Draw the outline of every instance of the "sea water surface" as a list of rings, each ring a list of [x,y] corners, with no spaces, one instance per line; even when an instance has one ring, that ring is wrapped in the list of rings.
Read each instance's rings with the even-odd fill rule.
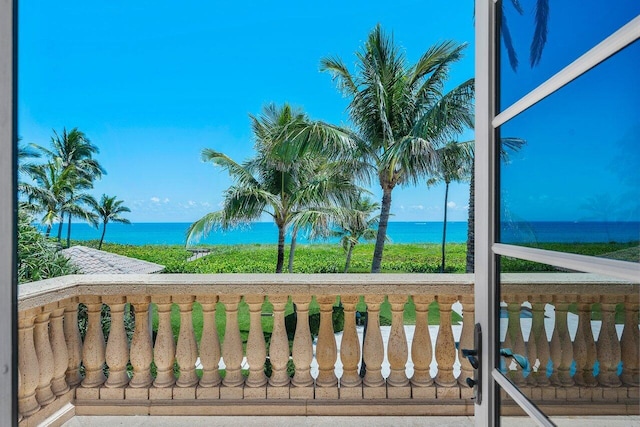
[[[502,242],[519,244],[526,243],[549,242],[583,243],[592,242],[632,242],[640,240],[640,222],[618,222],[614,223],[592,222],[531,222],[502,224]],[[135,223],[129,224],[109,223],[104,242],[137,245],[151,244],[184,245],[186,241],[186,232],[190,223]],[[213,231],[206,237],[191,245],[277,244],[277,227],[271,222],[260,222],[227,231]],[[443,222],[389,222],[388,235],[392,243],[441,243]],[[85,223],[74,223],[72,227],[72,239],[82,241],[100,239],[101,226],[98,230]],[[447,243],[464,243],[467,239],[467,222],[447,222]],[[309,241],[303,233],[298,238],[298,243],[338,243],[338,238]],[[65,225],[63,236],[67,237]]]

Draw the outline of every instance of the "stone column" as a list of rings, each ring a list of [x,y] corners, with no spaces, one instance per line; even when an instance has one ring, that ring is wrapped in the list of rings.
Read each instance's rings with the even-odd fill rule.
[[[250,327],[246,350],[247,358],[249,365],[249,375],[245,382],[246,387],[256,388],[265,386],[267,382],[267,378],[264,371],[264,367],[266,358],[266,350],[261,318],[263,304],[265,299],[264,295],[246,295],[244,301],[248,304],[250,313]],[[271,345],[273,345],[273,334],[272,339]]]
[[[18,313],[18,368],[20,373],[18,395],[18,405],[20,414],[24,417],[28,417],[36,412],[41,408],[36,397],[36,389],[38,386],[40,374],[39,369],[39,365],[34,340],[34,323],[36,315],[42,312],[40,308],[23,311]]]
[[[179,334],[176,349],[176,360],[179,366],[180,375],[176,382],[177,387],[193,387],[198,383],[199,379],[195,371],[195,364],[198,356],[197,352],[198,350],[193,325],[192,313],[195,297],[190,295],[177,295],[172,298],[173,302],[177,304],[180,310],[180,317],[181,321]]]
[[[620,344],[615,327],[615,311],[616,305],[624,300],[624,297],[612,295],[602,295],[601,300],[602,324],[596,347],[599,364],[599,371],[598,380],[601,385],[607,387],[618,387],[622,384],[617,374],[617,369],[621,356]]]
[[[85,369],[85,377],[81,384],[87,388],[93,388],[101,386],[105,381],[103,370],[105,362],[105,342],[102,327],[101,316],[102,302],[100,296],[87,296],[82,299],[87,308],[87,326],[82,355],[82,359]]]
[[[49,340],[49,317],[53,308],[51,303],[43,307],[43,312],[38,313],[33,330],[33,335],[35,340],[36,354],[38,358],[38,365],[40,373],[36,390],[36,397],[40,406],[44,406],[54,401],[56,397],[51,389],[51,381],[53,378],[53,350],[51,350],[51,343]]]
[[[174,370],[175,352],[175,344],[171,322],[172,301],[169,295],[153,296],[151,301],[156,304],[158,315],[158,326],[154,349],[153,348],[154,360],[157,370],[157,374],[153,384],[155,387],[164,388],[174,385],[175,381]]]
[[[549,343],[546,332],[544,322],[544,317],[546,302],[545,297],[538,295],[533,295],[529,297],[532,305],[532,325],[528,345],[529,360],[535,364],[536,359],[540,362],[537,371],[532,372],[529,378],[531,378],[531,385],[543,386],[549,386],[550,382],[547,376],[547,367],[550,357]]]
[[[508,334],[511,348],[514,354],[526,355],[524,341],[522,333],[520,320],[522,296],[518,295],[511,295],[507,294],[504,299],[507,303],[508,319],[507,336]],[[507,366],[515,364],[516,366],[516,370],[509,370],[509,376],[514,383],[519,386],[523,386],[526,382],[523,373],[523,369],[518,365],[512,362],[512,360],[506,360]]]
[[[458,356],[461,366],[461,372],[457,382],[463,387],[467,387],[466,378],[474,378],[474,370],[467,358],[463,357],[462,353],[462,349],[473,349],[475,344],[474,339],[475,317],[474,313],[475,307],[473,294],[467,294],[459,296],[459,300],[463,307],[463,323],[458,352]]]
[[[202,305],[203,317],[203,326],[202,335],[200,343],[200,358],[203,368],[203,373],[199,385],[202,387],[216,387],[221,383],[221,379],[219,369],[219,364],[221,356],[220,344],[215,317],[216,313],[216,304],[219,297],[211,295],[212,296],[198,296],[197,300]]]
[[[302,393],[303,397],[313,398],[313,388],[314,380],[310,373],[310,368],[313,358],[313,351],[311,334],[309,324],[309,307],[311,299],[311,295],[293,295],[292,299],[296,307],[297,319],[292,351],[292,355],[295,368],[295,374],[291,381],[292,385],[297,388],[308,390],[310,389],[311,395]],[[296,391],[293,387],[291,391],[291,398],[297,398]]]
[[[333,307],[336,297],[331,295],[318,295],[316,297],[320,307],[320,323],[316,349],[316,357],[319,367],[319,372],[316,381],[316,385],[320,387],[333,387],[337,386],[337,378],[335,374],[335,365],[337,358],[337,348],[334,335],[332,315],[333,315]]]
[[[569,387],[576,384],[570,374],[570,368],[573,362],[573,346],[568,329],[567,316],[569,303],[576,298],[569,295],[557,295],[553,298],[556,308],[555,328],[558,333],[561,349],[561,359],[558,368],[558,378],[562,387]]]
[[[226,318],[225,335],[222,350],[222,355],[226,368],[226,375],[222,382],[224,386],[231,387],[238,387],[243,385],[244,381],[241,372],[241,365],[243,357],[243,351],[238,322],[238,307],[241,298],[240,295],[220,295],[220,301],[225,305],[226,313]],[[223,397],[222,390],[221,391],[221,397]]]
[[[269,387],[288,387],[290,380],[287,374],[287,366],[290,354],[289,349],[288,339],[286,331],[284,315],[285,307],[288,301],[288,295],[270,295],[269,300],[273,305],[274,321],[272,334],[269,349],[269,356],[272,368],[272,374],[269,380]]]
[[[64,335],[63,318],[65,309],[64,305],[58,304],[56,308],[51,313],[49,325],[49,332],[53,356],[54,372],[51,387],[54,394],[58,397],[70,390],[66,380],[65,376],[68,364],[69,357]]]
[[[413,295],[413,299],[416,311],[416,326],[412,342],[411,354],[414,365],[414,373],[411,379],[411,383],[414,387],[427,387],[433,385],[433,380],[430,374],[430,366],[433,356],[432,345],[428,325],[428,312],[429,306],[434,299],[432,295]]]
[[[344,309],[344,330],[342,338],[340,353],[340,357],[343,367],[343,374],[340,380],[340,387],[357,387],[361,385],[362,379],[358,373],[358,363],[360,362],[361,352],[355,321],[355,312],[359,297],[356,295],[344,295],[340,298]]]
[[[640,343],[638,325],[639,303],[639,296],[637,293],[625,296],[625,322],[623,332],[621,339],[621,354],[623,366],[623,371],[621,377],[622,382],[626,385],[634,387],[640,386],[640,369],[639,365],[640,359],[640,353],[639,349]]]
[[[82,342],[78,324],[78,298],[75,297],[68,300],[65,305],[64,320],[63,326],[68,356],[68,361],[66,373],[66,381],[70,387],[74,387],[81,383],[82,377],[80,373],[80,369],[82,357]]]
[[[408,358],[408,351],[407,340],[404,328],[404,306],[408,298],[403,295],[389,295],[388,299],[391,306],[392,316],[392,325],[387,350],[387,354],[390,365],[390,374],[386,381],[388,385],[396,387],[402,387],[408,385],[409,381],[406,375],[406,365]]]
[[[129,349],[124,322],[124,311],[127,299],[123,296],[104,296],[102,302],[110,306],[111,323],[108,341],[106,347],[106,362],[109,367],[109,376],[105,384],[106,387],[113,388],[119,388],[124,387],[128,384],[129,380],[127,372],[127,364],[129,360]]]
[[[593,370],[596,359],[596,347],[591,326],[591,319],[592,305],[594,301],[594,297],[590,295],[578,295],[578,312],[579,320],[574,343],[573,352],[576,363],[576,371],[574,376],[574,380],[577,385],[584,387],[591,387],[597,385],[597,381],[593,375]]]
[[[455,362],[455,345],[451,323],[451,306],[456,300],[456,296],[444,295],[438,295],[437,300],[439,305],[440,315],[440,326],[437,338],[435,351],[436,361],[438,365],[438,372],[435,379],[436,384],[443,387],[452,387],[456,385],[457,381],[453,374],[453,366]]]
[[[149,327],[148,313],[150,300],[150,296],[140,295],[136,295],[127,297],[128,302],[133,306],[135,314],[135,331],[132,339],[130,353],[130,362],[133,368],[133,376],[128,385],[133,388],[147,388],[152,384],[153,380],[150,369],[153,358],[151,337]]]
[[[367,305],[367,330],[363,345],[363,360],[366,366],[366,372],[363,381],[365,387],[363,391],[365,398],[374,397],[382,397],[386,398],[385,380],[381,373],[381,366],[384,359],[384,347],[380,327],[379,316],[380,306],[384,301],[384,295],[365,295],[365,302]],[[372,391],[379,388],[380,392]],[[381,391],[385,391],[383,396]],[[380,396],[376,394],[380,393]]]

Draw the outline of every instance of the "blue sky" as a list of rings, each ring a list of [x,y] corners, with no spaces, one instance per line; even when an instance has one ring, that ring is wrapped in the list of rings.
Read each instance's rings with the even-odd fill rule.
[[[412,63],[432,44],[448,39],[469,43],[465,58],[451,71],[451,87],[473,76],[473,0],[450,2],[401,1],[391,2],[354,1],[290,2],[115,1],[105,2],[19,2],[19,134],[24,141],[48,145],[53,129],[79,127],[101,150],[98,158],[109,173],[96,183],[93,193],[115,195],[133,210],[128,217],[135,222],[190,222],[217,208],[230,182],[225,174],[199,159],[204,147],[219,149],[240,162],[253,154],[248,114],[258,114],[264,104],[288,102],[304,109],[311,117],[338,124],[347,122],[346,99],[337,91],[328,74],[318,72],[320,58],[336,54],[351,64],[371,29],[379,22],[403,46]],[[442,219],[444,194],[443,187],[428,189],[424,185],[394,190],[393,221],[429,221]],[[467,220],[468,185],[453,185],[450,196],[450,219]],[[374,187],[375,199],[381,195]],[[463,137],[471,140],[472,132]]]

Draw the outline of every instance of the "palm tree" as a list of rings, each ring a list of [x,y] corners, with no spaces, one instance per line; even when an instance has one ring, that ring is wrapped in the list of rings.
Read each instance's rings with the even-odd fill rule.
[[[369,197],[360,197],[358,201],[354,204],[353,208],[348,210],[336,222],[337,229],[332,233],[334,237],[339,237],[342,245],[346,253],[346,259],[344,273],[347,273],[350,267],[353,250],[362,238],[367,241],[375,240],[377,233],[377,227],[380,216],[372,214],[380,208],[380,204],[372,201]]]
[[[332,168],[337,171],[337,166],[327,165],[327,158],[318,153],[304,151],[294,153],[282,144],[296,135],[319,140],[326,139],[326,132],[334,132],[318,122],[312,122],[302,113],[285,104],[281,109],[271,105],[264,108],[263,113],[257,117],[251,116],[252,128],[255,137],[256,156],[240,164],[224,154],[212,149],[204,149],[202,155],[203,161],[209,161],[226,170],[235,182],[224,193],[223,209],[208,214],[191,225],[187,231],[187,244],[197,237],[208,234],[212,227],[227,229],[240,223],[255,221],[265,214],[272,217],[278,228],[278,250],[276,272],[281,273],[283,269],[285,234],[295,219],[312,206],[324,206],[330,204],[345,204],[356,191],[352,181],[339,174],[328,173]]]
[[[535,11],[535,28],[530,47],[530,65],[532,68],[538,64],[541,58],[547,40],[549,11],[549,0],[536,0]],[[501,4],[501,17],[500,26],[501,34],[505,47],[511,68],[516,71],[519,63],[518,59],[509,28],[505,11],[505,0]],[[519,15],[523,15],[525,11],[518,0],[511,0],[511,3]]]
[[[102,175],[106,173],[98,161],[93,158],[93,155],[99,153],[98,147],[92,144],[85,134],[76,128],[74,128],[69,132],[64,128],[61,136],[54,130],[54,134],[51,138],[51,143],[52,149],[48,149],[44,147],[34,144],[31,145],[51,159],[59,159],[63,169],[72,168],[77,176],[92,183],[95,179],[99,179]]]
[[[474,141],[468,141],[460,144],[466,145],[464,150],[469,158],[470,162],[469,173],[470,178],[469,197],[468,219],[467,224],[467,240],[466,263],[466,273],[474,273],[475,255],[475,236],[474,232],[475,218],[474,202],[475,198],[475,178],[474,151]],[[509,152],[517,152],[527,142],[521,138],[511,137],[505,137],[500,139],[500,146],[499,150],[501,159],[504,164],[509,161]]]
[[[465,129],[473,126],[473,113],[474,79],[469,79],[445,94],[444,88],[451,65],[460,59],[465,46],[449,41],[435,45],[428,49],[416,63],[409,66],[404,54],[394,43],[393,36],[388,37],[378,24],[371,32],[363,49],[357,53],[357,74],[352,74],[340,58],[324,58],[321,62],[321,70],[329,72],[343,93],[352,99],[348,108],[351,119],[359,134],[360,142],[358,155],[374,167],[383,193],[380,218],[371,271],[379,272],[382,259],[391,205],[393,189],[399,185],[416,184],[420,178],[434,169],[436,165],[435,149]]]
[[[446,237],[447,225],[448,201],[449,186],[451,182],[459,182],[467,179],[469,175],[469,166],[473,157],[468,148],[469,144],[462,144],[455,142],[451,142],[437,150],[439,160],[436,170],[431,178],[427,182],[427,186],[432,186],[441,182],[445,183],[444,213],[442,243],[441,251],[442,261],[440,271],[444,274],[446,265],[445,258]]]
[[[21,191],[29,198],[27,203],[35,206],[34,211],[45,212],[41,221],[46,227],[46,237],[50,235],[51,229],[54,222],[58,221],[60,225],[58,240],[60,241],[62,221],[61,215],[63,206],[68,194],[72,190],[71,169],[62,169],[60,160],[52,160],[45,164],[35,165],[29,168],[29,173],[36,185],[26,184],[22,184]]]
[[[123,205],[124,201],[120,200],[117,200],[117,196],[110,197],[103,193],[99,203],[95,199],[91,198],[89,202],[90,207],[92,208],[98,219],[102,221],[103,227],[98,249],[101,249],[106,231],[107,225],[110,222],[115,222],[127,224],[131,224],[129,220],[120,216],[120,214],[127,212],[131,212],[129,208]]]
[[[61,210],[62,216],[66,212],[68,217],[67,228],[67,235],[66,248],[70,247],[72,218],[74,217],[83,219],[92,225],[97,227],[98,216],[86,208],[85,206],[91,204],[93,197],[86,193],[77,193],[76,190],[83,187],[76,181],[73,188],[68,194],[62,205]],[[59,230],[58,241],[60,241],[60,230],[62,225],[61,221]]]

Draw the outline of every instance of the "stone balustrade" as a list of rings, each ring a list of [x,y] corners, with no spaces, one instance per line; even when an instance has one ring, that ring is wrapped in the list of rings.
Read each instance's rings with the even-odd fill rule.
[[[377,414],[386,415],[473,414],[472,390],[463,381],[474,374],[470,363],[459,354],[461,348],[473,348],[474,303],[473,275],[117,275],[70,276],[22,285],[19,298],[19,412],[21,425],[35,425],[51,417],[61,420],[74,414],[161,414],[168,415],[247,414],[336,415]],[[532,368],[527,371],[505,360],[503,372],[537,403],[550,403],[550,412],[570,413],[603,407],[626,414],[637,412],[639,377],[638,331],[639,287],[583,274],[551,273],[503,275],[502,284],[505,318],[503,346],[527,357]],[[411,301],[415,307],[415,326],[411,337],[404,326],[405,303]],[[339,300],[344,314],[344,329],[337,339],[333,326],[334,307]],[[386,345],[380,328],[380,310],[388,303],[391,324]],[[366,304],[368,322],[363,340],[356,324],[356,308]],[[264,302],[271,304],[273,324],[270,335],[263,332]],[[319,325],[314,345],[309,319],[311,306],[319,308]],[[295,327],[287,329],[286,309],[295,303]],[[428,325],[429,309],[439,307],[439,325]],[[452,326],[452,309],[461,310],[463,325]],[[592,315],[599,317],[600,334],[594,339]],[[240,325],[239,311],[248,308],[248,325]],[[194,328],[194,306],[201,314],[202,324]],[[152,328],[149,313],[155,313],[158,327]],[[623,316],[624,323],[616,325],[616,316]],[[80,334],[79,321],[83,323],[84,339]],[[132,312],[136,321],[125,321]],[[224,328],[215,321],[223,318]]]

